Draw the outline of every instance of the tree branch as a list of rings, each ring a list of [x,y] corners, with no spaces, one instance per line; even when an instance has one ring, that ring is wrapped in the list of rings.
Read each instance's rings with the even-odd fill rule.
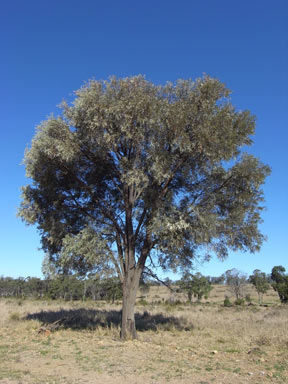
[[[136,228],[134,236],[135,240],[136,241],[140,230],[144,219],[146,214],[147,210],[145,207],[142,212],[141,216],[138,222],[137,228]]]
[[[122,273],[123,277],[124,276],[126,272],[126,268],[123,254],[123,250],[121,242],[121,239],[119,234],[116,229],[116,241],[118,253],[119,260]]]
[[[144,268],[143,273],[149,276],[150,276],[168,288],[171,292],[175,293],[176,291],[172,288],[170,284],[158,278],[158,276],[147,267],[145,267],[145,270]]]

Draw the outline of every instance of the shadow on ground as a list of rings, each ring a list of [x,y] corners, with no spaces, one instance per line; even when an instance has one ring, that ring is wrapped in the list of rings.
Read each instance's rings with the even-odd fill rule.
[[[26,320],[37,320],[46,325],[52,324],[61,320],[61,328],[78,329],[95,329],[98,327],[108,328],[121,326],[121,311],[111,310],[107,311],[103,310],[80,308],[82,309],[74,309],[68,310],[62,309],[58,311],[43,311],[36,313],[29,314],[26,316]],[[154,330],[161,329],[169,330],[173,329],[190,331],[189,330],[193,329],[192,325],[187,323],[187,320],[183,318],[178,318],[171,316],[164,316],[162,313],[153,315],[145,311],[143,314],[137,313],[135,315],[136,327],[138,331]]]

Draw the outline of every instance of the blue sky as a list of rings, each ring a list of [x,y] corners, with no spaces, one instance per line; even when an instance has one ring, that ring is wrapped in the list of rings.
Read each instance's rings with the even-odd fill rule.
[[[23,158],[25,147],[31,142],[36,126],[52,112],[58,113],[56,107],[64,98],[71,100],[71,94],[90,78],[105,79],[112,75],[121,77],[145,73],[147,79],[156,83],[163,83],[181,78],[196,78],[205,73],[218,78],[232,90],[232,102],[239,109],[248,109],[257,116],[257,126],[254,145],[249,151],[272,167],[272,174],[268,179],[264,188],[267,210],[263,215],[262,231],[269,237],[259,254],[232,254],[224,263],[214,260],[198,268],[203,274],[216,276],[233,267],[250,274],[256,267],[268,273],[273,266],[281,264],[288,269],[288,227],[287,223],[288,209],[288,152],[287,148],[288,136],[287,114],[288,106],[288,2],[284,0],[201,0],[153,0],[140,1],[116,0],[63,0],[59,1],[12,0],[2,3],[0,18],[1,54],[0,68],[1,128],[2,147],[0,152],[1,166],[0,276],[41,276],[41,264],[44,252],[37,250],[40,246],[39,236],[34,228],[28,227],[15,216],[20,202],[20,187],[27,183],[24,166],[20,165]]]

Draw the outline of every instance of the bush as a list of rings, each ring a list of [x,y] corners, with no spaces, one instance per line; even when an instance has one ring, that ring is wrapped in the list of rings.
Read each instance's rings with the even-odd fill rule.
[[[137,303],[137,305],[146,306],[148,305],[147,299],[146,301],[144,298],[141,298]]]
[[[243,298],[239,298],[237,299],[236,299],[234,303],[235,303],[235,305],[241,306],[245,304],[245,300]]]
[[[10,321],[16,321],[14,322],[19,321],[21,320],[21,314],[18,312],[14,312],[12,313],[11,313],[9,317]]]
[[[252,301],[251,295],[250,294],[246,294],[245,299],[245,300],[247,303],[251,303]]]
[[[229,297],[226,296],[224,300],[224,307],[231,307],[232,305],[231,301],[230,301]]]

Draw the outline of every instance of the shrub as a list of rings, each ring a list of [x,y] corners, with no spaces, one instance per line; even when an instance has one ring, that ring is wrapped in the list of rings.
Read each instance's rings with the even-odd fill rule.
[[[239,298],[237,299],[236,299],[234,303],[235,303],[235,305],[241,306],[245,304],[245,300],[243,298]]]
[[[144,298],[141,298],[137,303],[137,305],[146,306],[148,305],[147,299],[146,301]]]
[[[251,295],[250,294],[246,294],[245,299],[245,300],[247,303],[251,303],[252,301]]]
[[[231,301],[230,301],[229,297],[226,296],[224,300],[224,307],[231,307],[232,305]]]
[[[11,313],[9,317],[10,321],[20,321],[21,319],[21,314],[18,312],[15,312]]]

